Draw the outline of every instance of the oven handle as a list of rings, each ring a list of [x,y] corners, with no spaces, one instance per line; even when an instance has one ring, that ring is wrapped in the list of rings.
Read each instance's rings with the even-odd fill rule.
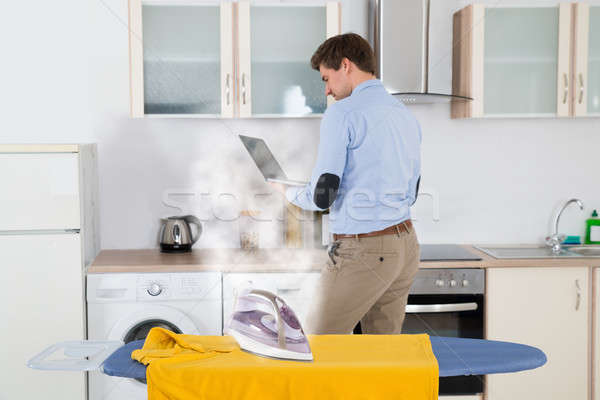
[[[451,312],[470,311],[478,309],[478,304],[475,302],[469,302],[471,303],[429,304],[408,304],[406,307],[406,313],[432,313]]]

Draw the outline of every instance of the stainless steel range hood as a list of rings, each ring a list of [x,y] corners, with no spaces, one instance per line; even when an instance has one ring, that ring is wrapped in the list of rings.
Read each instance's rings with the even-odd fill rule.
[[[471,98],[453,95],[449,93],[430,93],[428,86],[429,38],[429,18],[430,0],[377,0],[374,25],[375,33],[374,47],[378,66],[378,77],[389,92],[407,104],[444,103],[452,101],[471,101]]]

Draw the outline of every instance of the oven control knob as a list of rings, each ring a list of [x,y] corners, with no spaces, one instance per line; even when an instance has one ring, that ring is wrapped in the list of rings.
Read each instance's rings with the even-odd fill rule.
[[[462,282],[462,286],[465,287],[469,286],[470,282],[467,280],[465,278]]]
[[[450,280],[449,283],[450,287],[455,287],[457,286],[457,282],[454,280]]]
[[[435,282],[435,286],[438,287],[443,287],[444,285],[444,281],[441,279],[437,279]]]
[[[147,288],[147,293],[152,296],[156,296],[160,295],[162,291],[162,287],[157,283],[152,283],[148,289]]]

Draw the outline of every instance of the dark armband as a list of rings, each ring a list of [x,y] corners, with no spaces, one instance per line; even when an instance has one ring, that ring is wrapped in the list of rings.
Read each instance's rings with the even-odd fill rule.
[[[340,179],[336,174],[325,173],[320,176],[317,182],[314,193],[313,200],[317,207],[324,209],[328,209],[332,205],[336,198],[340,183]]]

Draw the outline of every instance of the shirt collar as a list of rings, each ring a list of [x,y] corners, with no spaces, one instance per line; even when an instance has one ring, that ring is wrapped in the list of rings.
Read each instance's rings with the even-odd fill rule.
[[[356,94],[369,87],[378,85],[381,86],[382,84],[380,80],[378,79],[370,79],[372,80],[367,80],[361,83],[355,87],[351,94],[351,96]]]

